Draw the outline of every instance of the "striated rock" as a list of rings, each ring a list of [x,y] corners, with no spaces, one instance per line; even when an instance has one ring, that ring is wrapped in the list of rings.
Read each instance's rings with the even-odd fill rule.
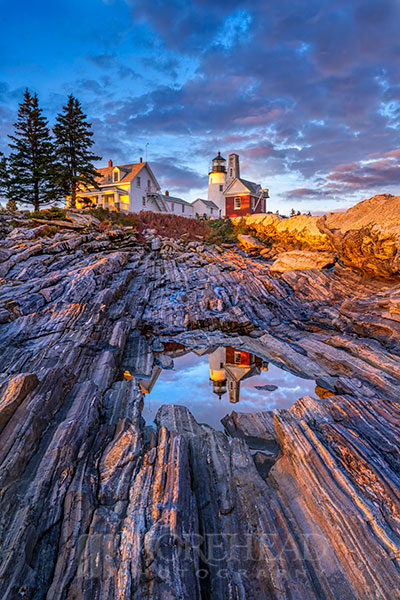
[[[254,237],[249,235],[239,234],[238,236],[238,240],[245,250],[257,250],[264,249],[265,245],[260,242],[255,238]]]
[[[161,243],[161,239],[157,237],[151,240],[151,248],[153,251],[160,250],[162,245]]]
[[[160,354],[155,357],[155,363],[160,367],[163,369],[167,369],[169,370],[174,368],[174,363],[173,359],[169,356],[165,354]]]
[[[375,280],[338,263],[330,270],[313,269],[272,274],[266,260],[224,248],[224,252],[205,246],[200,255],[182,248],[167,244],[157,253],[125,236],[115,240],[95,231],[61,231],[54,238],[30,239],[21,228],[17,235],[2,239],[0,251],[0,358],[0,535],[3,558],[0,568],[0,598],[50,600],[172,599],[361,600],[396,598],[400,587],[399,568],[400,544],[400,406],[400,284],[395,280]],[[195,420],[187,406],[167,405],[158,408],[156,428],[146,426],[142,417],[143,393],[149,390],[157,370],[157,355],[171,340],[204,355],[208,348],[223,345],[246,349],[268,362],[316,382],[319,398],[301,397],[291,409],[247,413],[233,412],[222,419],[227,435]],[[200,392],[188,381],[189,396]],[[271,219],[273,227],[291,219]],[[288,243],[301,243],[294,235]]]
[[[332,246],[330,241],[328,235],[320,230],[318,217],[301,215],[288,218],[284,218],[274,214],[257,214],[246,217],[242,217],[244,223],[254,231],[257,236],[274,246],[283,246],[285,250],[296,249],[326,251],[332,251]],[[233,219],[233,224],[237,223],[237,220]]]
[[[101,221],[92,215],[78,210],[69,209],[66,213],[66,218],[74,223],[85,226],[90,226],[94,225],[96,226],[100,225]]]
[[[280,254],[271,266],[271,271],[282,273],[293,270],[320,269],[332,266],[335,262],[335,257],[333,254],[326,252],[314,252],[293,250],[288,252]]]
[[[400,216],[400,197],[386,194],[373,197],[357,204],[343,213],[330,213],[318,219],[318,228],[327,236],[335,250],[339,253],[344,263],[381,277],[388,277],[400,274],[400,255],[398,250],[400,242],[399,220]]]
[[[40,223],[49,226],[63,227],[65,228],[77,230],[83,229],[85,226],[80,223],[73,223],[66,220],[56,219],[51,220],[32,217],[32,221],[36,223]]]

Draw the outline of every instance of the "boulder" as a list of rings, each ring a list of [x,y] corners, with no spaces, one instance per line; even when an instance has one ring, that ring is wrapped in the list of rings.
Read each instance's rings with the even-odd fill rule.
[[[161,242],[160,238],[156,237],[151,240],[151,248],[153,251],[160,250],[161,248]]]
[[[261,250],[265,248],[265,245],[257,240],[257,239],[250,235],[239,234],[238,236],[238,240],[245,250]]]
[[[327,252],[314,252],[298,250],[294,250],[280,254],[271,266],[271,271],[282,273],[288,271],[295,270],[320,269],[331,266],[335,263],[335,255]]]
[[[296,249],[330,251],[332,247],[327,235],[317,227],[318,217],[303,215],[296,216],[289,218],[284,218],[275,214],[255,214],[247,217],[243,217],[241,221],[237,219],[233,219],[233,225],[244,223],[262,239],[274,246],[281,245],[287,250]]]
[[[389,194],[375,196],[357,204],[343,213],[330,213],[319,218],[317,224],[319,229],[329,240],[334,249],[339,253],[343,263],[381,277],[400,276],[400,255],[399,251],[400,243],[400,196],[393,196]]]
[[[74,223],[85,226],[98,225],[102,222],[91,214],[73,210],[68,210],[66,214],[66,218]]]

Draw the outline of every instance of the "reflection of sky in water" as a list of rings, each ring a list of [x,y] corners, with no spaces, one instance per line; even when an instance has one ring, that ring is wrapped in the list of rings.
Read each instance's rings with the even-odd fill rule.
[[[212,383],[209,379],[209,371],[208,354],[200,357],[193,353],[189,353],[181,357],[174,359],[175,370],[163,370],[149,395],[145,395],[143,415],[147,423],[151,424],[159,407],[163,404],[178,404],[186,406],[190,410],[197,421],[207,423],[217,429],[223,429],[220,419],[233,410],[240,412],[253,412],[278,408],[290,408],[297,399],[305,395],[310,395],[314,396],[315,382],[297,377],[273,365],[268,364],[268,370],[240,382],[240,401],[236,404],[229,403],[228,392],[219,399],[217,395],[213,393]],[[272,384],[279,386],[276,391],[257,390],[254,386]]]

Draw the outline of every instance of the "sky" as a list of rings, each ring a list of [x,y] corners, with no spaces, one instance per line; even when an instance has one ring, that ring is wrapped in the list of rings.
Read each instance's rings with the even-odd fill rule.
[[[292,209],[317,213],[346,208],[377,193],[400,194],[400,0],[263,0],[219,2],[212,0],[51,0],[16,0],[12,3],[1,0],[2,32],[0,39],[0,151],[7,153],[8,138],[25,88],[38,93],[40,103],[51,125],[70,92],[80,100],[95,133],[95,152],[104,158],[97,166],[105,165],[110,158],[117,164],[136,162],[147,156],[162,189],[189,200],[206,196],[210,161],[219,150],[226,158],[231,151],[240,154],[242,176],[270,189],[269,209],[286,214]]]

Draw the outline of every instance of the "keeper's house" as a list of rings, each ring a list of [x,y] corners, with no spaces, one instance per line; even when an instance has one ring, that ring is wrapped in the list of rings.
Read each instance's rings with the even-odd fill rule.
[[[96,187],[91,186],[87,189],[82,189],[77,192],[76,208],[95,207],[101,207],[111,211],[136,212],[143,210],[165,213],[172,213],[189,217],[193,216],[193,205],[177,197],[170,196],[168,192],[162,194],[157,180],[152,171],[148,162],[143,162],[141,157],[139,162],[125,165],[114,165],[110,159],[107,167],[97,169],[100,176],[96,181]],[[71,196],[66,198],[69,207]]]

